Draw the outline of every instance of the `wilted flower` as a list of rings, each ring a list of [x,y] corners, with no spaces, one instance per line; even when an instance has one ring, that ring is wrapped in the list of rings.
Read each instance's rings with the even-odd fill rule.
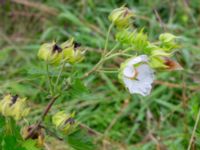
[[[67,134],[68,134],[74,131],[74,130],[77,126],[78,124],[75,122],[74,117],[75,113],[70,114],[66,114],[64,111],[59,111],[61,112],[57,112],[52,118],[52,121],[53,123],[56,127],[58,129]]]
[[[130,18],[133,17],[133,13],[126,7],[122,6],[122,7],[114,9],[109,16],[109,20],[115,24],[118,28],[125,28],[129,26],[130,24]]]
[[[145,55],[140,55],[140,56],[129,59],[124,63],[121,66],[121,70],[119,76],[119,77],[123,83],[128,89],[131,94],[137,93],[142,95],[145,96],[149,95],[152,87],[152,85],[154,78],[153,70],[149,67],[148,62],[148,57]]]
[[[63,54],[65,59],[71,64],[77,63],[83,60],[84,59],[84,55],[85,51],[81,50],[83,49],[81,48],[79,43],[74,42],[74,40],[72,37],[71,39],[61,44],[61,48],[63,49]]]
[[[161,46],[164,50],[169,51],[170,51],[175,48],[177,48],[180,46],[176,43],[175,39],[176,41],[177,38],[178,37],[170,33],[162,33],[164,34],[160,34],[159,39],[161,43]]]
[[[2,113],[2,115],[6,116],[10,116],[14,118],[15,120],[19,120],[24,117],[28,115],[30,109],[28,107],[27,109],[26,98],[20,98],[16,95],[17,96],[11,96],[10,94],[5,96],[4,96],[3,100],[0,101],[0,113]]]
[[[151,55],[149,64],[150,64],[151,67],[155,69],[159,69],[174,70],[181,70],[182,68],[180,64],[170,58],[170,57],[172,54],[173,53],[168,53],[163,50],[154,50]]]
[[[43,146],[45,138],[44,129],[42,127],[38,127],[31,135],[30,138],[34,140],[38,139],[37,140],[38,147],[39,146]],[[26,139],[29,134],[30,134],[31,130],[33,130],[34,127],[35,129],[35,125],[30,125],[32,126],[26,126],[21,129],[21,134],[24,140],[25,139]]]

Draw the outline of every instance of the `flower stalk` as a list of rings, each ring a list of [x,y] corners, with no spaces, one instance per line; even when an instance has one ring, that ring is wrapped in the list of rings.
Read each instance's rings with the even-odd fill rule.
[[[25,138],[26,140],[30,138],[37,130],[39,127],[40,129],[40,126],[44,120],[46,116],[52,107],[55,102],[59,96],[56,96],[54,97],[50,100],[48,104],[44,110],[40,118],[40,119],[29,132],[27,136]]]

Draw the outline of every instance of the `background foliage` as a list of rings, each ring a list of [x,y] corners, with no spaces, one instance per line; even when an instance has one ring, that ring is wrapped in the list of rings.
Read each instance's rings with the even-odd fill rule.
[[[33,109],[29,116],[32,123],[37,120],[48,100],[46,97],[48,93],[45,77],[44,65],[37,59],[37,52],[40,44],[54,40],[60,42],[66,41],[69,37],[74,36],[76,40],[88,49],[85,61],[79,65],[75,66],[73,74],[71,74],[66,70],[64,76],[70,75],[72,83],[67,80],[62,84],[66,84],[66,90],[56,103],[51,112],[53,115],[59,108],[69,112],[76,111],[77,119],[84,125],[89,126],[94,133],[92,136],[97,141],[99,147],[106,149],[156,150],[178,150],[187,148],[192,132],[199,108],[200,84],[200,54],[199,50],[200,46],[200,42],[199,38],[200,34],[200,0],[194,0],[190,1],[184,0],[136,0],[132,1],[128,0],[107,0],[102,1],[98,0],[94,1],[90,0],[39,0],[35,1],[17,0],[6,1],[2,0],[0,2],[0,73],[0,93],[1,97],[5,93],[16,93],[22,96],[28,97],[30,104]],[[111,10],[125,4],[136,13],[134,24],[135,27],[144,29],[152,41],[158,38],[159,34],[165,31],[170,32],[181,37],[182,43],[182,47],[175,57],[185,69],[179,72],[162,72],[158,75],[151,95],[145,98],[135,95],[131,95],[123,88],[119,82],[116,74],[108,74],[99,71],[95,74],[93,74],[83,81],[79,80],[79,76],[90,70],[95,63],[99,60],[101,51],[104,45],[107,29],[110,23],[107,17]],[[46,140],[46,146],[52,149],[61,150],[66,146],[64,143],[47,135]],[[192,148],[195,150],[200,149],[200,131],[198,127]],[[118,67],[123,60],[123,58],[118,57],[111,62],[107,62],[104,67]],[[111,36],[109,45],[110,49],[115,43],[114,37]],[[3,138],[10,138],[6,141],[15,142],[11,135]],[[52,76],[57,74],[58,70],[50,70]],[[78,146],[71,139],[72,147]],[[27,143],[34,147],[34,141]],[[4,123],[3,117],[1,119],[0,125]],[[67,82],[72,84],[67,86]],[[73,135],[72,139],[78,135]],[[2,129],[0,138],[2,138]]]

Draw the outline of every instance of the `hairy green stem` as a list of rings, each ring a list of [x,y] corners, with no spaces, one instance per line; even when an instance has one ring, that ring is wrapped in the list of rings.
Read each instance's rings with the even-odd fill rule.
[[[104,56],[106,57],[112,54],[116,49],[119,45],[119,43],[118,43]]]
[[[102,56],[103,58],[106,53],[108,44],[108,42],[111,30],[114,25],[113,22],[109,27],[107,34],[105,43],[104,50],[102,54]]]
[[[126,54],[122,52],[118,52],[120,53],[116,53],[112,55],[108,56],[104,59],[104,61],[108,60],[117,56],[126,56],[131,57],[133,55]]]
[[[98,72],[111,73],[117,73],[119,71],[117,70],[97,70]]]
[[[91,70],[84,74],[82,78],[80,79],[83,79],[87,77],[94,72],[100,68],[104,62],[114,57],[122,55],[120,56],[126,56],[130,57],[133,55],[126,54],[122,52],[118,52],[120,53],[116,53],[112,55],[109,55],[107,54],[100,59],[100,60]]]
[[[103,64],[104,60],[105,59],[100,59],[100,61],[89,71],[83,75],[84,76],[80,78],[83,79],[87,77],[94,72]]]

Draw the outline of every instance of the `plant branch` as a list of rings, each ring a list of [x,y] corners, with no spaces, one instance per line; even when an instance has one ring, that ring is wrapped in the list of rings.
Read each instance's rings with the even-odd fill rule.
[[[52,106],[55,102],[57,100],[58,96],[56,96],[52,98],[46,107],[41,117],[41,121],[43,121],[46,116],[51,108],[52,108]]]
[[[103,64],[104,60],[102,58],[92,69],[84,74],[83,77],[80,78],[83,79],[87,77],[98,69],[99,69],[99,67]]]
[[[59,96],[56,96],[52,98],[49,102],[42,114],[40,119],[36,125],[31,129],[29,133],[25,138],[26,140],[30,138],[38,128],[40,128],[42,121],[43,121],[50,110],[58,97]]]
[[[133,55],[126,54],[122,52],[120,52],[113,54],[108,52],[108,54],[104,54],[106,55],[102,57],[104,58],[101,58],[99,62],[89,71],[83,75],[84,76],[80,78],[83,79],[87,77],[94,72],[98,70],[101,65],[106,61],[114,57],[122,55],[120,56],[126,56],[130,57]]]

